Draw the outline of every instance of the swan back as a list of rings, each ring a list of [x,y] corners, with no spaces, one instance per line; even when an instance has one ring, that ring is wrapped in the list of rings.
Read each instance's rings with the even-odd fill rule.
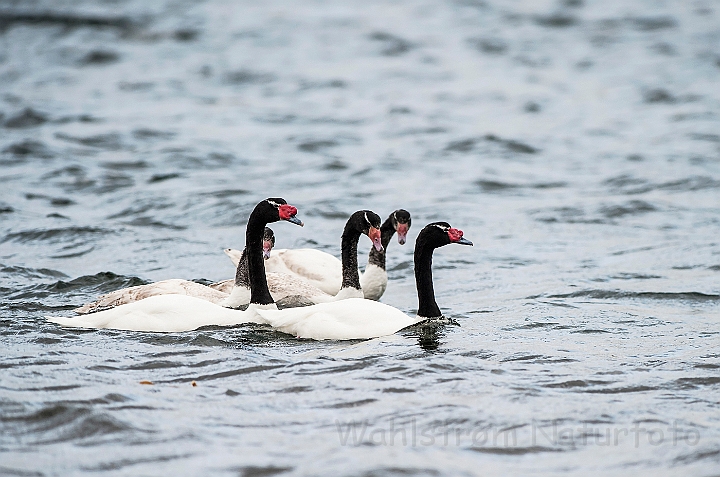
[[[227,294],[220,290],[187,280],[179,279],[171,279],[153,283],[126,288],[105,294],[94,301],[73,310],[77,313],[82,314],[91,313],[138,301],[153,296],[172,294],[194,296],[210,302],[218,304],[227,298]]]
[[[265,268],[267,272],[273,272],[289,274],[306,280],[315,287],[330,295],[336,295],[340,290],[342,279],[342,265],[340,260],[328,253],[313,249],[277,249],[272,251],[270,257],[265,262]]]
[[[398,331],[417,322],[418,318],[412,318],[397,309],[385,304],[360,298],[351,298],[345,300],[299,308],[294,308],[279,310],[257,310],[258,314],[275,329],[298,337],[318,340],[333,339],[337,340],[366,339],[393,334]]]
[[[263,320],[252,307],[245,311],[233,310],[217,305],[202,299],[184,295],[171,294],[154,296],[118,307],[78,317],[45,317],[51,322],[70,327],[89,328],[106,328],[122,330],[154,332],[172,332],[191,331],[204,325],[229,326],[247,323],[263,323]]]

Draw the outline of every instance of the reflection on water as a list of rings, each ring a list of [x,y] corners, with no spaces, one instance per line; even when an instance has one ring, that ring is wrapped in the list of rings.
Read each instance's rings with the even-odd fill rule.
[[[0,329],[5,347],[0,363],[0,474],[80,473],[277,475],[284,474],[433,475],[607,473],[631,467],[635,473],[716,473],[720,435],[715,424],[720,370],[717,339],[720,185],[718,17],[720,9],[714,2],[529,1],[315,2],[51,2],[36,0],[0,4]],[[411,211],[415,225],[405,246],[393,245],[388,252],[389,285],[383,301],[413,314],[417,306],[412,269],[413,238],[423,224],[442,219],[464,230],[476,247],[443,247],[434,254],[435,289],[441,310],[460,324],[427,324],[378,340],[322,343],[294,339],[261,326],[205,329],[175,334],[66,330],[47,323],[43,316],[64,314],[108,291],[171,277],[213,281],[232,277],[233,267],[221,250],[244,245],[244,225],[255,202],[278,195],[298,206],[307,227],[276,227],[278,248],[311,246],[338,255],[342,225],[352,211],[368,208],[383,216],[400,207]],[[371,244],[360,241],[361,265]]]

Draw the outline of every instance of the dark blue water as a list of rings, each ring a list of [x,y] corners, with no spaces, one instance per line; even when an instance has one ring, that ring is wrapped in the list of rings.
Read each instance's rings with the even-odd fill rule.
[[[720,233],[720,5],[710,1],[537,1],[239,2],[4,1],[0,5],[0,474],[8,475],[413,475],[717,475],[720,462]],[[417,306],[412,271],[413,238],[425,223],[442,219],[463,230],[476,247],[445,247],[434,254],[435,290],[444,313],[460,324],[360,342],[300,341],[261,327],[208,328],[177,335],[66,329],[45,322],[45,315],[62,315],[110,290],[167,278],[218,280],[232,277],[233,267],[221,249],[243,247],[245,220],[258,200],[279,195],[298,207],[306,227],[275,226],[278,248],[314,246],[339,256],[339,237],[347,215],[368,207],[384,217],[400,206],[414,215],[407,245],[391,244],[387,257],[390,282],[382,301],[412,314]],[[371,243],[361,242],[362,264]]]

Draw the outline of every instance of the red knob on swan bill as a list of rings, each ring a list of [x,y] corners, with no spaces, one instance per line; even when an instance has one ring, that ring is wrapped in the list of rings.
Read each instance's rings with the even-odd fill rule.
[[[463,237],[463,231],[459,229],[453,228],[448,229],[448,235],[451,242],[466,245],[473,245],[472,242],[464,238]]]
[[[378,252],[383,250],[381,239],[381,233],[379,229],[371,226],[368,232],[368,237],[372,240],[374,247]]]
[[[297,208],[288,204],[284,204],[279,206],[279,216],[281,220],[285,220],[298,225],[303,226],[303,222],[299,219],[295,217],[297,213]]]

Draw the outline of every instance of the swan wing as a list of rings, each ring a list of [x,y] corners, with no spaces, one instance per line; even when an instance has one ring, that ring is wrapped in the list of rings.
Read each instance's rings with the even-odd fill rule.
[[[342,281],[342,265],[340,260],[328,253],[312,249],[279,249],[272,252],[270,258],[264,262],[266,271],[292,274],[308,280],[312,285],[331,295],[336,295],[340,289]]]
[[[104,328],[135,331],[158,332],[178,332],[194,330],[205,325],[229,326],[247,323],[264,323],[263,319],[252,308],[246,311],[232,310],[192,296],[171,294],[153,296],[131,303],[124,304],[111,309],[76,317],[45,317],[51,322],[68,327],[91,328],[99,329]]]
[[[84,305],[74,310],[76,313],[81,314],[91,313],[142,300],[148,297],[162,295],[173,294],[193,296],[214,303],[218,303],[227,298],[227,294],[223,292],[201,284],[186,280],[178,279],[171,279],[149,284],[136,286],[122,289],[103,295],[93,302]]]
[[[222,281],[213,283],[207,286],[211,288],[223,293],[230,294],[233,289],[234,285],[234,279],[228,279]]]
[[[317,340],[332,339],[336,340],[365,339],[373,338],[392,334],[407,326],[414,324],[417,320],[406,315],[396,308],[381,303],[360,298],[353,298],[345,300],[319,304],[307,307],[278,310],[256,310],[273,328],[300,338],[308,338]]]
[[[266,272],[268,287],[273,298],[276,302],[288,297],[293,296],[301,297],[313,303],[322,303],[331,301],[335,298],[314,286],[306,279],[293,275],[282,273],[270,272]]]

